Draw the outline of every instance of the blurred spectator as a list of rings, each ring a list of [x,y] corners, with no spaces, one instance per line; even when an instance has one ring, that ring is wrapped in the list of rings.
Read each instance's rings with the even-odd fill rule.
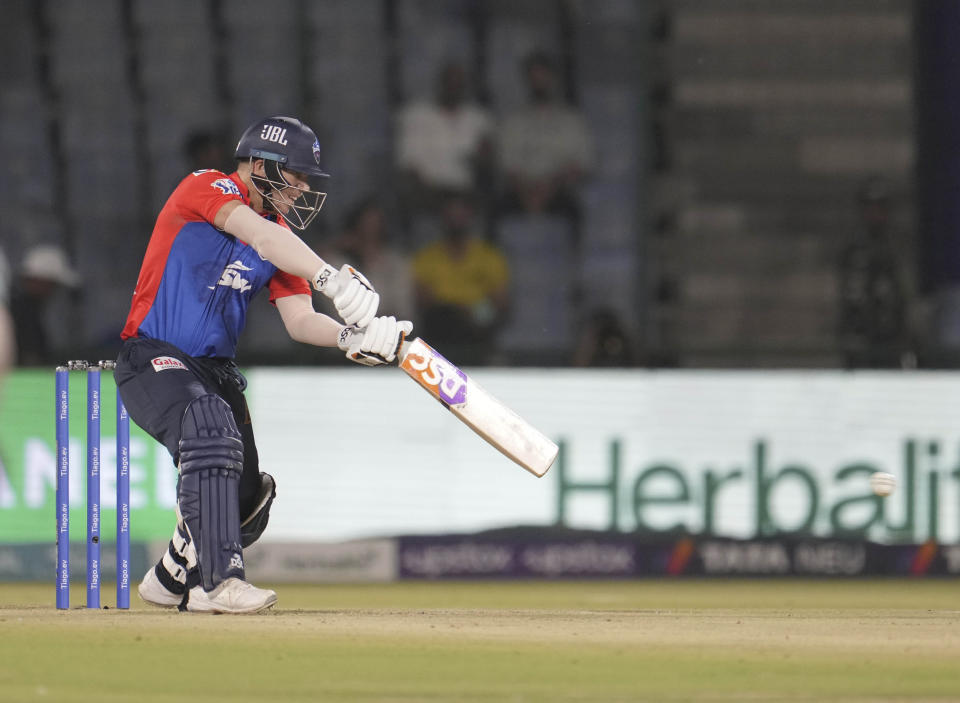
[[[235,164],[225,145],[223,140],[218,134],[208,130],[197,130],[188,134],[183,143],[183,155],[189,172],[207,169],[217,169],[229,174],[235,169]]]
[[[381,295],[380,314],[393,315],[400,319],[416,320],[413,278],[411,272],[411,263],[408,256],[390,245],[385,214],[380,204],[372,197],[355,204],[345,217],[344,230],[334,243],[334,249],[327,260],[339,266],[348,262],[362,270]]]
[[[15,353],[15,336],[13,323],[9,308],[10,274],[7,260],[2,249],[0,249],[0,392],[2,392],[2,379],[13,365]],[[2,396],[0,396],[0,402],[2,402]]]
[[[493,120],[486,110],[468,99],[466,71],[460,63],[450,61],[444,64],[438,74],[434,99],[415,101],[401,109],[398,118],[397,143],[397,165],[400,172],[400,194],[408,214],[435,209],[440,195],[447,190],[473,190],[484,180],[491,164]]]
[[[630,366],[632,362],[628,337],[618,316],[613,310],[601,309],[593,312],[584,328],[579,335],[579,342],[574,354],[574,365],[580,367],[623,367]]]
[[[54,351],[50,347],[49,336],[47,330],[47,308],[58,292],[68,288],[76,288],[80,283],[80,278],[60,247],[52,245],[38,245],[27,251],[15,281],[11,298],[11,310],[14,322],[18,365],[24,366],[36,366],[56,363]]]
[[[7,375],[14,363],[15,344],[13,324],[8,305],[8,296],[10,284],[9,269],[6,258],[2,249],[0,249],[0,409],[3,409],[4,397],[4,382]],[[4,498],[4,487],[3,482],[6,477],[4,448],[0,446],[0,499]]]
[[[441,239],[421,249],[414,257],[413,266],[420,317],[416,324],[424,337],[460,364],[486,364],[492,354],[496,330],[506,314],[509,273],[505,257],[492,245],[481,238],[477,231],[474,207],[470,197],[463,193],[450,193],[444,198],[441,210],[443,231]]]
[[[499,149],[499,162],[506,181],[503,207],[508,212],[548,212],[575,216],[578,208],[577,188],[594,163],[594,146],[586,122],[578,110],[562,99],[557,69],[553,60],[543,52],[537,51],[527,56],[521,64],[529,96],[529,105],[514,113],[505,116],[500,134]]]
[[[910,287],[906,263],[909,259],[902,250],[892,226],[892,193],[887,181],[879,177],[872,177],[863,183],[858,194],[860,226],[841,250],[839,265],[840,298],[839,325],[840,343],[848,368],[876,368],[912,365],[910,318]]]

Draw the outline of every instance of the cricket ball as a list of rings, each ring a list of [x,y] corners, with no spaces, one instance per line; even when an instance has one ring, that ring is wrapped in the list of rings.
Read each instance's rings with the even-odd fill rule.
[[[894,490],[896,486],[896,477],[892,474],[885,472],[875,472],[870,477],[870,486],[874,494],[883,497],[889,496]]]

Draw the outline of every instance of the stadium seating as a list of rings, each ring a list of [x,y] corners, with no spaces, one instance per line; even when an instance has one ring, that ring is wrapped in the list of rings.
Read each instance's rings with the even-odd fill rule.
[[[668,226],[654,249],[663,266],[660,275],[677,286],[679,295],[661,305],[665,344],[681,351],[677,362],[683,365],[836,365],[836,258],[839,244],[857,228],[856,192],[865,177],[880,172],[896,184],[907,183],[912,161],[910,138],[910,17],[908,4],[860,1],[840,3],[802,0],[762,3],[734,0],[709,7],[687,0],[667,2],[669,20],[660,55],[669,96],[657,119],[663,126],[669,155],[656,184]],[[903,213],[909,212],[908,194],[904,194]]]
[[[108,276],[93,251],[112,244],[118,260],[135,269],[154,214],[186,170],[183,139],[195,129],[235,133],[265,112],[301,114],[318,131],[324,164],[333,175],[326,211],[310,237],[339,228],[346,209],[363,195],[380,194],[388,206],[393,193],[393,109],[404,101],[432,93],[439,63],[457,58],[473,71],[494,112],[516,107],[526,98],[518,63],[532,48],[545,49],[571,61],[583,108],[600,138],[601,161],[594,183],[584,192],[584,258],[575,255],[576,233],[551,221],[506,222],[501,229],[517,271],[539,246],[526,295],[536,297],[535,312],[553,315],[547,338],[523,340],[517,325],[503,338],[510,349],[531,354],[569,348],[572,322],[579,314],[570,291],[600,276],[624,302],[622,312],[631,320],[636,292],[636,192],[640,170],[637,99],[643,90],[629,66],[637,54],[622,41],[642,20],[633,3],[610,0],[567,7],[526,0],[457,1],[406,0],[387,4],[332,0],[323,3],[234,1],[229,4],[201,1],[108,3],[92,14],[83,0],[60,0],[40,6],[14,1],[4,15],[16,40],[4,46],[5,69],[12,76],[3,90],[1,143],[21,178],[2,175],[5,197],[59,209],[68,228],[53,235],[75,252],[85,280],[100,282],[83,302],[84,316],[96,317],[98,324],[82,325],[91,345],[101,343],[100,327],[119,326],[135,276]],[[250,327],[269,333],[251,335],[252,351],[274,349],[275,330],[255,312]],[[564,287],[534,295],[533,282],[546,284],[548,267],[564,271]],[[30,129],[39,114],[52,117],[50,129]],[[19,240],[12,231],[4,236],[16,258]],[[591,29],[579,34],[570,31],[571,22]],[[558,249],[546,245],[557,237],[565,244]]]

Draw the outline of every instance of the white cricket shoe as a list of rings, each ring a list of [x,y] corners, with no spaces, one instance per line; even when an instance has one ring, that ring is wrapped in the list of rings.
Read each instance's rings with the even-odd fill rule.
[[[199,585],[190,589],[186,607],[189,612],[231,613],[255,613],[273,606],[277,600],[277,594],[271,590],[258,588],[247,582],[235,577],[231,577],[219,584],[214,590],[207,592]]]
[[[156,576],[155,567],[150,567],[138,587],[138,592],[141,599],[147,604],[163,608],[175,608],[182,602],[182,595],[174,593],[167,589]]]

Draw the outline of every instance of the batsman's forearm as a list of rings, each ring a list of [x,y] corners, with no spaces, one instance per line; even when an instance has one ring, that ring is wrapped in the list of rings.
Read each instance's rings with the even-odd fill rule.
[[[323,347],[336,347],[343,325],[326,315],[312,311],[297,313],[289,319],[284,316],[284,323],[290,337],[296,341]]]
[[[312,280],[316,273],[325,266],[326,262],[292,232],[258,215],[248,207],[241,206],[233,209],[224,221],[224,231],[236,237],[254,248],[262,258],[268,261],[284,272]]]

